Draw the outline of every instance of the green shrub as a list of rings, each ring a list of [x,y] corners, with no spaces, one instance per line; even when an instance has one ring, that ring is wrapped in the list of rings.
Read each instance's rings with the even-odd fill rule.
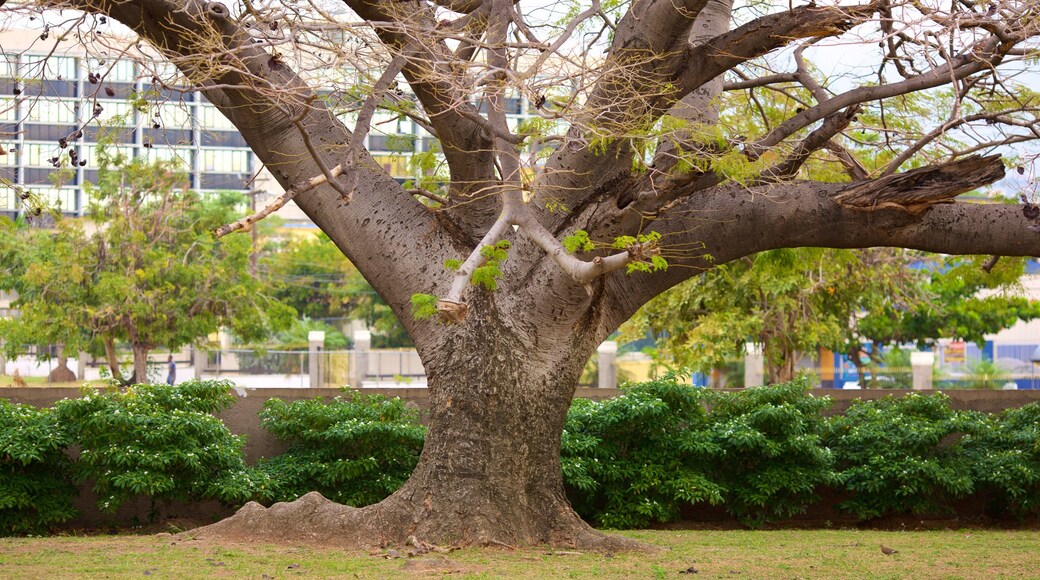
[[[1015,409],[1008,409],[999,415],[987,417],[973,434],[964,438],[961,443],[977,486],[982,490],[988,491],[993,505],[999,515],[1012,515],[1020,518],[1040,512],[1040,401]]]
[[[72,503],[78,491],[71,481],[71,464],[64,450],[68,443],[68,435],[60,426],[52,409],[37,409],[28,405],[12,404],[0,398],[0,536],[43,533],[53,526],[71,519],[76,513]]]
[[[809,385],[804,379],[777,385],[751,388],[719,397],[709,416],[712,442],[720,451],[711,468],[712,478],[725,488],[725,509],[747,526],[757,526],[777,518],[786,518],[805,511],[808,505],[814,501],[817,486],[834,483],[831,453],[821,444],[826,422],[820,413],[832,404],[829,398],[814,398],[808,393]]]
[[[605,528],[643,528],[652,521],[667,521],[678,519],[681,506],[698,502],[721,503],[724,489],[707,477],[706,470],[720,452],[711,438],[704,404],[715,397],[715,393],[678,383],[671,374],[663,379],[625,387],[619,397],[599,402],[576,399],[569,411],[562,436],[562,470],[572,504],[579,514]]]
[[[985,418],[979,413],[952,411],[948,397],[942,394],[926,395],[912,393],[898,399],[891,397],[869,402],[855,401],[844,416],[834,417],[829,423],[825,442],[834,454],[838,483],[853,496],[840,506],[863,520],[908,512],[917,514],[949,511],[949,500],[969,495],[974,488],[970,467],[958,441],[963,435],[978,432]]]
[[[135,385],[120,393],[86,393],[82,398],[61,400],[56,406],[59,417],[70,433],[72,442],[80,447],[81,454],[76,466],[77,481],[93,480],[101,511],[115,511],[121,503],[138,495],[151,496],[152,500],[173,500],[190,501],[217,500],[230,505],[240,504],[251,498],[254,482],[244,460],[243,439],[232,434],[222,422],[211,414],[229,408],[234,402],[229,381],[189,381],[176,386],[162,385]]]
[[[257,468],[264,478],[263,488],[258,492],[260,501],[291,501],[310,491],[318,491],[331,500],[348,505],[361,506],[378,502],[400,487],[407,479],[417,463],[424,442],[425,428],[418,423],[418,412],[407,408],[401,399],[353,393],[327,402],[321,399],[301,400],[288,403],[275,399],[266,402],[260,414],[262,426],[290,446],[286,453],[260,462]]]
[[[562,439],[562,469],[572,503],[580,514],[604,527],[623,528],[644,527],[651,522],[678,519],[682,506],[700,503],[723,504],[726,510],[749,526],[805,511],[818,485],[833,482],[830,454],[820,443],[825,422],[819,412],[830,404],[829,400],[812,398],[804,381],[749,389],[735,393],[708,391],[677,382],[674,374],[663,379],[626,387],[620,397],[600,402],[576,399],[569,413]]]

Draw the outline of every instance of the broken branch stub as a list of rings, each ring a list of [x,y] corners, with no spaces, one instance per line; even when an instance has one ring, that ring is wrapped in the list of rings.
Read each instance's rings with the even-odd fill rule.
[[[832,199],[843,207],[866,211],[894,208],[917,214],[936,204],[953,203],[956,196],[999,180],[1004,177],[1005,168],[999,155],[984,156],[972,156],[940,165],[925,167],[854,184],[835,194]]]

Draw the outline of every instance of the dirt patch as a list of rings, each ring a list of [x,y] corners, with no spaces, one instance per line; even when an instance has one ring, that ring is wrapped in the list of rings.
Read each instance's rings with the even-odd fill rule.
[[[426,558],[408,559],[402,566],[402,570],[411,574],[419,575],[432,574],[452,574],[461,573],[464,571],[463,567],[460,563],[446,559]],[[473,570],[465,570],[469,573]]]

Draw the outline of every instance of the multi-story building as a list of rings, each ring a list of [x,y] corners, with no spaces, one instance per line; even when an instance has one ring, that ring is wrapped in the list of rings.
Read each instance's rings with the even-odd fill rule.
[[[85,208],[83,185],[96,179],[96,153],[100,130],[112,131],[114,146],[129,156],[176,161],[189,177],[192,188],[200,191],[237,190],[260,192],[259,203],[282,192],[230,122],[198,92],[170,90],[154,83],[157,64],[143,65],[128,59],[107,62],[85,54],[75,45],[40,44],[38,31],[25,30],[0,32],[0,188],[0,213],[12,216],[23,208],[18,195],[28,190],[66,214],[81,215]],[[408,160],[412,152],[429,150],[435,140],[412,120],[378,113],[365,145],[379,163],[400,182],[413,177]],[[55,158],[69,159],[69,151],[75,152],[67,179],[54,184]],[[510,115],[514,124],[523,118],[528,104],[519,96],[509,101]],[[279,214],[296,227],[307,226],[306,218],[291,204]]]

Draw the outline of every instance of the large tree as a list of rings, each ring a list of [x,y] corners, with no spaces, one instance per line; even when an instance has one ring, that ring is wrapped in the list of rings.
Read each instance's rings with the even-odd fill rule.
[[[957,194],[1000,180],[1005,167],[992,148],[1035,138],[1037,99],[1008,76],[1027,67],[1040,22],[1035,2],[876,2],[797,6],[755,2],[736,12],[728,0],[657,0],[563,5],[557,9],[511,0],[344,0],[344,6],[291,1],[226,5],[195,0],[43,0],[39,7],[84,9],[85,41],[109,40],[100,15],[122,22],[148,42],[231,120],[293,199],[347,256],[406,324],[429,374],[429,434],[418,466],[405,486],[381,503],[360,509],[332,505],[311,496],[267,509],[248,505],[234,518],[199,533],[301,538],[346,544],[404,541],[409,535],[430,542],[526,544],[540,542],[602,548],[621,542],[593,531],[576,516],[564,496],[559,461],[561,430],[579,374],[598,344],[651,298],[701,271],[763,250],[802,246],[850,248],[888,245],[955,254],[1038,255],[1040,238],[1029,228],[1040,207],[959,204]],[[404,188],[360,146],[378,106],[412,117],[438,139],[451,176],[441,191]],[[733,91],[786,91],[797,104],[753,133],[731,133],[718,114]],[[940,119],[889,120],[884,103],[921,90],[948,109]],[[845,165],[852,184],[799,180],[799,169],[808,159],[826,159]],[[855,59],[840,82],[831,82],[812,67],[810,56],[829,52]],[[525,96],[542,120],[514,128],[505,114],[516,94]],[[886,162],[867,169],[845,152],[849,143],[871,141]],[[331,74],[347,64],[368,73],[366,96],[358,100],[355,82]],[[357,106],[353,128],[336,117],[338,106]],[[222,231],[249,227],[252,217]]]

